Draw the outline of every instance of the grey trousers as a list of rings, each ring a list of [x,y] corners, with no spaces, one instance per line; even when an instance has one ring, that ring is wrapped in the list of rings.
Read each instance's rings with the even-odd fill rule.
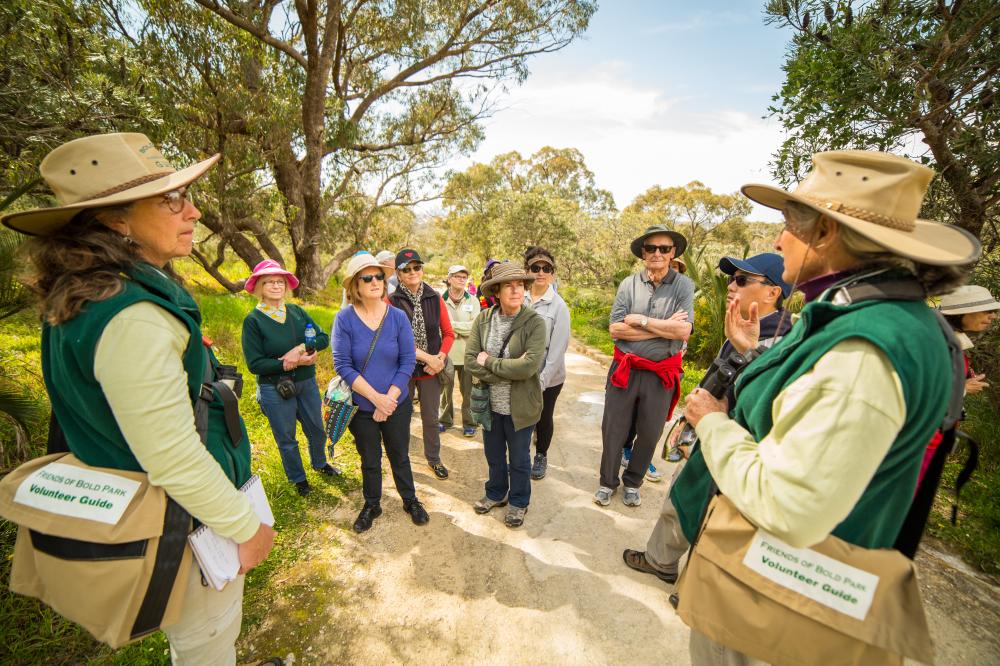
[[[664,389],[660,379],[654,372],[632,369],[627,387],[623,389],[613,386],[609,380],[617,365],[612,362],[607,381],[602,426],[603,448],[600,471],[600,485],[613,489],[619,486],[619,471],[625,442],[634,424],[636,435],[629,464],[621,480],[626,487],[637,488],[641,486],[654,453],[657,442],[663,431],[672,395]]]
[[[692,666],[768,666],[767,663],[729,648],[716,642],[695,630],[691,630],[690,635],[689,649]]]
[[[687,551],[690,545],[681,529],[677,513],[672,503],[669,490],[662,506],[659,517],[647,542],[645,554],[647,562],[660,572],[677,574],[679,560]],[[687,461],[678,464],[671,479],[671,488]]]
[[[441,462],[440,455],[441,446],[438,425],[438,415],[441,393],[441,382],[439,377],[435,375],[418,381],[411,379],[408,386],[410,394],[416,400],[419,395],[420,412],[425,459],[430,463],[436,464]]]
[[[453,377],[458,377],[462,399],[461,414],[463,427],[474,427],[475,423],[472,416],[470,395],[471,391],[471,374],[464,371],[464,365],[454,365],[455,372],[450,380],[446,377],[441,377],[441,405],[439,417],[439,422],[450,428],[454,422],[453,395],[455,382]]]

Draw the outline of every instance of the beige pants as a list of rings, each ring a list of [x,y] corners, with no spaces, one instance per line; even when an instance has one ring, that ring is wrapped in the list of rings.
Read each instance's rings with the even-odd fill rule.
[[[663,503],[659,517],[647,542],[645,554],[647,562],[656,569],[664,573],[677,573],[679,560],[686,553],[690,546],[681,528],[678,516],[670,497],[670,490],[687,461],[683,461],[676,466],[666,497]]]
[[[235,642],[241,629],[244,576],[239,576],[220,592],[209,586],[202,586],[199,566],[195,563],[191,568],[180,622],[163,629],[169,641],[172,664],[176,666],[234,666],[236,662]]]
[[[766,662],[753,658],[719,644],[697,631],[691,630],[689,648],[692,666],[768,666]]]

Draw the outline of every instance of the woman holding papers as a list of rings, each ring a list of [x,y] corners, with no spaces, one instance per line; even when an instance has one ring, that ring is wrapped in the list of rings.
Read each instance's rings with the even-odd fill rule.
[[[349,426],[361,459],[364,505],[353,526],[357,533],[367,531],[381,514],[382,467],[381,460],[383,444],[390,463],[395,484],[403,502],[403,508],[417,526],[426,524],[430,518],[416,496],[409,456],[410,419],[413,409],[408,385],[416,363],[416,356],[413,330],[405,313],[385,301],[386,269],[368,252],[359,252],[348,263],[344,285],[349,305],[338,313],[334,325],[333,359],[336,372],[352,389],[352,398],[358,409]]]
[[[53,409],[53,428],[62,430],[66,448],[90,466],[147,472],[150,484],[159,486],[196,520],[237,543],[242,574],[264,561],[273,545],[274,530],[259,520],[247,497],[236,490],[250,478],[250,445],[238,414],[225,415],[221,387],[203,394],[202,384],[209,377],[226,382],[202,334],[199,308],[171,270],[170,260],[191,254],[195,227],[201,214],[190,198],[190,186],[219,159],[219,154],[177,171],[144,135],[128,133],[84,137],[55,148],[41,163],[41,175],[56,195],[57,206],[8,214],[0,218],[7,227],[34,237],[28,244],[33,286],[40,296],[43,315],[42,360],[44,377]],[[241,628],[243,575],[219,591],[202,585],[198,567],[191,567],[180,621],[165,628],[174,664],[235,664],[235,641]],[[196,428],[196,403],[211,401],[204,441]]]

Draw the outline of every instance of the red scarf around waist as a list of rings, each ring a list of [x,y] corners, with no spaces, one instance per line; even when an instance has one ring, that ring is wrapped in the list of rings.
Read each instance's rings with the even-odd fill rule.
[[[671,402],[667,418],[671,418],[679,399],[679,385],[682,372],[682,354],[678,353],[660,361],[653,361],[634,354],[622,352],[615,346],[613,360],[618,364],[610,378],[611,384],[618,388],[627,388],[630,378],[631,371],[635,369],[653,372],[658,375],[665,390],[672,393]]]

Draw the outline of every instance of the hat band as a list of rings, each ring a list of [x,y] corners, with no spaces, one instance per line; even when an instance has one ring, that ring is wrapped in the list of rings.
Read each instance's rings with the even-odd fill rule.
[[[873,211],[855,207],[835,201],[820,199],[797,191],[796,194],[811,201],[822,208],[837,212],[872,223],[902,231],[911,232],[917,227],[913,221],[904,220]]]
[[[95,200],[116,194],[162,178],[171,174],[174,171],[166,171],[153,174],[149,174],[126,182],[112,188],[106,189],[88,197],[80,199],[80,202]]]
[[[1000,303],[991,298],[989,299],[972,302],[953,304],[941,307],[941,311],[950,310],[961,309],[973,307],[977,307],[987,305],[996,305],[1000,308]]]

